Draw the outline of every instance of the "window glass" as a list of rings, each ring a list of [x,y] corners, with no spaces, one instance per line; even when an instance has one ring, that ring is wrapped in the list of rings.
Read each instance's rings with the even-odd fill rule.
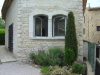
[[[65,32],[66,22],[66,17],[64,16],[57,16],[53,17],[53,36],[65,36]]]
[[[46,16],[35,16],[35,36],[45,36],[43,37],[48,36],[48,17]]]

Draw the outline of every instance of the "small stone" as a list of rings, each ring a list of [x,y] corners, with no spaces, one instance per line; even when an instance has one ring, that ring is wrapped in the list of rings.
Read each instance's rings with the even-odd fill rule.
[[[50,71],[52,68],[52,66],[50,66]]]
[[[67,73],[70,74],[71,74],[71,72],[67,70]]]
[[[69,71],[72,72],[72,68],[70,68]]]
[[[61,69],[69,69],[67,68],[69,67],[65,66]]]
[[[39,68],[39,66],[37,65],[33,66],[36,68]]]

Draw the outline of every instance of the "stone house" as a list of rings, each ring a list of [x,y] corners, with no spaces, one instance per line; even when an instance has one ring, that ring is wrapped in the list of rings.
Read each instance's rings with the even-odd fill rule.
[[[95,8],[88,7],[90,8],[86,8],[84,15],[84,19],[83,28],[83,39],[86,40],[87,40],[93,43],[98,43],[99,42],[100,44],[100,7],[93,7]]]
[[[48,50],[49,47],[58,46],[64,49],[65,44],[64,42],[66,27],[68,13],[71,11],[73,11],[75,16],[75,20],[76,30],[78,42],[78,56],[77,60],[79,61],[83,61],[83,26],[82,28],[83,22],[83,16],[85,9],[87,0],[48,0],[50,1],[46,0],[5,0],[4,4],[2,8],[2,17],[5,21],[5,46],[6,50],[8,50],[12,52],[15,57],[19,59],[21,58],[25,58],[25,53],[24,51],[28,52],[33,51],[38,51],[38,49],[41,49]]]

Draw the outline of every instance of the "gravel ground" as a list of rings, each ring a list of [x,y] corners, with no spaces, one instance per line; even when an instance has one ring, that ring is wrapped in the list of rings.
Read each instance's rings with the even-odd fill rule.
[[[39,74],[40,72],[40,68],[36,68],[28,64],[27,64],[20,62],[11,62],[7,63],[4,63],[0,64],[0,75],[41,75]]]

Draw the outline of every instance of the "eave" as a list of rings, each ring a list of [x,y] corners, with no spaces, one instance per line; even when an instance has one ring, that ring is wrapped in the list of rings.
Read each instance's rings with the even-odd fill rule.
[[[5,0],[1,11],[2,15],[2,19],[5,20],[6,18],[6,14],[13,0]]]
[[[100,7],[93,7],[91,8],[92,7],[88,8],[89,11],[96,10],[100,10]]]
[[[83,0],[83,15],[84,15],[86,7],[87,1],[88,0]]]
[[[13,0],[5,0],[1,11],[2,15],[2,19],[5,20],[6,16],[6,14]],[[83,16],[86,8],[86,6],[87,0],[83,0]]]

